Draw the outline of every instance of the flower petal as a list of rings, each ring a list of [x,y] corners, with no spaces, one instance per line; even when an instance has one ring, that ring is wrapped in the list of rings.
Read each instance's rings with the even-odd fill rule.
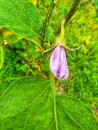
[[[59,45],[57,45],[52,54],[50,60],[50,69],[52,73],[53,73],[56,78],[64,80],[65,79],[69,76],[69,72],[66,58],[66,54],[64,48]]]

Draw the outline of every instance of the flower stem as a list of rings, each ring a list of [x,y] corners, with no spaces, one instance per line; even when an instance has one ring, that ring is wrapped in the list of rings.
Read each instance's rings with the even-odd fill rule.
[[[54,116],[56,128],[56,130],[58,130],[57,115],[56,106],[56,91],[55,80],[53,74],[51,72],[50,76],[51,80],[51,86],[53,93],[53,97],[54,109]]]
[[[53,10],[55,6],[55,4],[54,0],[52,0],[51,4],[48,11],[44,24],[43,31],[43,39],[45,42],[47,28],[52,14]]]

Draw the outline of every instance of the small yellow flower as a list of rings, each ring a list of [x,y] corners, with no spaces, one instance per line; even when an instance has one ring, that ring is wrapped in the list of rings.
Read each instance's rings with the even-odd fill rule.
[[[91,43],[91,35],[90,35],[86,37],[86,42],[85,40],[86,45],[90,45]]]

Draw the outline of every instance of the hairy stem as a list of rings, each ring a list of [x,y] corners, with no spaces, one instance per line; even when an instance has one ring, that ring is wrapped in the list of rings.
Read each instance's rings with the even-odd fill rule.
[[[73,4],[68,13],[65,17],[64,20],[64,26],[65,26],[74,14],[76,11],[79,4],[81,0],[74,0]],[[58,35],[56,34],[60,33],[60,31],[61,27],[59,27],[55,34]]]
[[[56,106],[56,89],[54,76],[51,74],[50,75],[51,81],[51,85],[53,93],[53,97],[54,109],[54,116],[55,120],[56,130],[58,130],[57,115]]]

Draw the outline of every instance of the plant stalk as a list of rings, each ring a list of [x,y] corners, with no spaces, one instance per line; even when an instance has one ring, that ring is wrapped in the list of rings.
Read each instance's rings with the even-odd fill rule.
[[[56,128],[56,130],[58,130],[58,126],[57,117],[56,104],[56,89],[55,80],[53,74],[51,72],[50,76],[51,80],[51,86],[53,93],[53,98],[54,110],[54,116]]]
[[[81,0],[74,0],[73,4],[68,13],[65,17],[64,20],[64,26],[67,24],[76,11],[79,4]],[[55,34],[56,35],[60,33],[60,31],[61,27],[59,27]]]
[[[52,14],[55,4],[54,0],[52,0],[51,4],[48,11],[44,24],[43,31],[43,39],[45,42],[47,28]]]

